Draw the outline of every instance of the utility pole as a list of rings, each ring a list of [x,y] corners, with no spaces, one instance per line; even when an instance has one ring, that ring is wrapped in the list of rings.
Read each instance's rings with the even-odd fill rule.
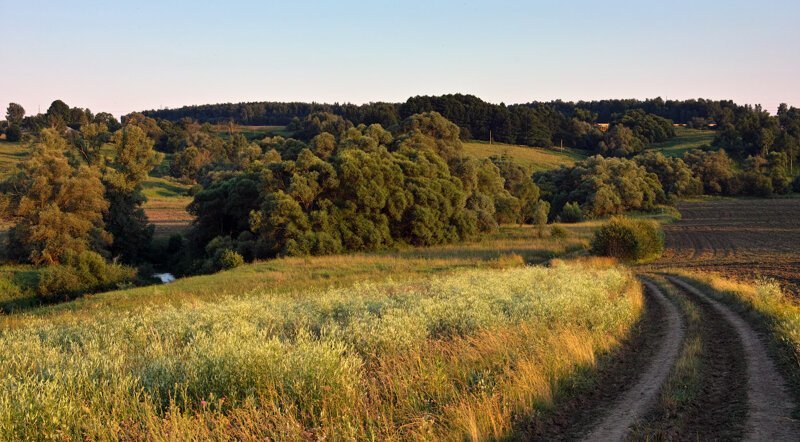
[[[492,142],[492,131],[490,128],[489,133],[490,137],[489,138],[489,143],[491,146]]]
[[[563,152],[563,137],[560,141],[560,151]]]

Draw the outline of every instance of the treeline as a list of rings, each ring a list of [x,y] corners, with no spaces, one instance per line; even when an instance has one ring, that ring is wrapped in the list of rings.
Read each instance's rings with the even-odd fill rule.
[[[635,99],[611,99],[575,102],[558,100],[546,102],[536,102],[528,103],[527,106],[534,107],[545,105],[554,107],[560,113],[570,116],[578,109],[591,113],[595,121],[603,123],[611,123],[616,116],[632,110],[640,110],[672,121],[678,124],[684,124],[694,127],[701,127],[711,124],[717,124],[742,107],[730,100],[689,99],[685,100],[664,100],[659,97],[652,99],[641,100]]]
[[[626,134],[611,133],[610,138],[606,136],[597,124],[598,114],[582,108],[567,109],[562,103],[557,106],[551,104],[517,105],[492,104],[470,95],[455,94],[439,96],[418,96],[410,98],[404,103],[372,103],[361,105],[344,104],[288,103],[271,102],[206,105],[142,112],[144,116],[176,122],[186,119],[203,123],[233,123],[247,125],[285,125],[294,130],[311,115],[324,113],[336,115],[355,124],[379,124],[386,128],[394,128],[400,121],[418,113],[436,112],[459,126],[461,140],[477,139],[533,146],[549,147],[557,144],[609,154],[629,154],[640,149],[639,145],[659,141],[675,135],[672,130],[650,130],[646,125],[671,126],[672,122],[632,107],[615,114],[608,120],[612,125],[628,126],[628,123],[635,123],[637,140],[632,147],[617,147],[626,142]],[[646,115],[648,121],[639,121]]]
[[[571,167],[563,166],[557,169],[536,174],[533,179],[541,189],[541,197],[551,204],[551,218],[569,222],[590,218],[621,214],[630,211],[653,211],[660,205],[672,204],[680,197],[703,195],[720,195],[731,196],[744,195],[764,197],[800,191],[800,177],[795,177],[791,171],[786,154],[774,151],[765,157],[758,156],[750,157],[739,166],[724,150],[695,150],[687,151],[682,158],[668,157],[657,151],[649,151],[631,158],[608,158],[598,155],[582,161]]]

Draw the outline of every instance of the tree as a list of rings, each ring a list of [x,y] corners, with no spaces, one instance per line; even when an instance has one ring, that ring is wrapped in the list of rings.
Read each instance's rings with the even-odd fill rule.
[[[128,262],[137,262],[150,246],[154,228],[149,223],[142,206],[146,200],[141,190],[141,185],[151,170],[163,161],[163,154],[153,150],[154,143],[141,128],[135,125],[128,125],[115,134],[113,143],[116,154],[112,163],[106,169],[103,178],[106,185],[106,197],[109,202],[109,209],[105,216],[106,227],[115,239],[110,249],[114,256],[119,257]]]
[[[102,251],[110,242],[110,237],[104,230],[103,215],[108,209],[108,203],[103,197],[105,189],[96,170],[85,165],[71,166],[64,153],[68,147],[67,143],[55,130],[47,129],[42,131],[39,142],[35,146],[29,159],[22,163],[19,172],[3,183],[3,194],[0,206],[5,219],[12,219],[15,223],[9,233],[9,250],[18,258],[37,264],[57,264],[72,254],[78,254],[89,250]]]
[[[542,237],[544,233],[544,230],[548,220],[550,209],[550,204],[545,201],[538,201],[535,205],[533,212],[533,221],[537,228],[539,237]]]
[[[11,102],[8,106],[6,115],[6,119],[10,126],[18,126],[22,124],[23,119],[25,115],[25,111],[23,107],[19,104]]]
[[[641,139],[636,136],[632,130],[622,125],[617,124],[612,126],[606,134],[603,141],[599,143],[599,151],[603,154],[607,155],[624,157],[633,155],[639,152],[643,149],[643,143]]]

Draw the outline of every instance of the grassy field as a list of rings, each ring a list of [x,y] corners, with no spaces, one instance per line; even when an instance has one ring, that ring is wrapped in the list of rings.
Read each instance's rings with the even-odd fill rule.
[[[98,308],[83,316],[57,308],[36,316],[10,315],[0,333],[0,370],[0,439],[146,439],[172,433],[188,439],[397,439],[410,440],[499,438],[512,433],[516,419],[545,412],[564,389],[589,375],[598,355],[615,349],[642,311],[642,295],[630,272],[621,268],[583,264],[562,264],[549,268],[469,269],[423,279],[358,284],[343,288],[307,289],[285,293],[256,289],[248,296],[232,293],[176,306],[149,306],[144,302],[135,310]]]
[[[678,126],[675,127],[676,135],[673,139],[660,143],[651,144],[647,149],[659,150],[666,156],[682,156],[686,151],[710,144],[713,140],[716,132],[712,130],[702,130]]]
[[[285,137],[290,137],[294,132],[287,130],[286,126],[264,126],[242,125],[234,125],[234,132],[242,134],[250,140],[259,140],[265,137],[279,135]],[[229,136],[229,126],[222,124],[213,126],[213,130],[218,134],[225,138]]]
[[[581,152],[573,149],[565,148],[562,152],[555,148],[543,148],[497,143],[490,144],[486,142],[465,142],[464,147],[467,153],[472,156],[478,158],[487,158],[494,155],[507,155],[513,158],[520,164],[531,168],[532,171],[542,171],[556,168],[562,165],[572,165],[576,162],[581,160],[586,156]]]

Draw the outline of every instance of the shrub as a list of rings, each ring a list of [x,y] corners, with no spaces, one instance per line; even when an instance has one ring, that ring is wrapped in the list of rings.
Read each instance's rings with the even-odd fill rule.
[[[792,186],[794,192],[800,192],[800,176],[797,176],[794,180]]]
[[[560,221],[567,223],[574,223],[579,222],[583,220],[583,214],[581,208],[577,202],[568,202],[563,208],[560,215]]]
[[[104,258],[95,252],[87,251],[78,254],[69,254],[64,263],[47,267],[42,271],[37,289],[37,295],[45,301],[52,302],[69,300],[86,293],[96,292],[118,288],[132,282],[136,276],[136,269],[118,264],[107,263]]]
[[[553,238],[560,239],[565,239],[569,237],[569,233],[568,230],[563,227],[558,225],[555,225],[551,227],[551,235]]]
[[[226,270],[230,269],[235,268],[244,264],[244,259],[241,254],[235,251],[227,249],[223,251],[220,256],[218,262],[218,267],[222,270]]]
[[[11,125],[6,129],[5,133],[7,141],[12,142],[20,141],[22,137],[22,132],[19,127],[15,125]]]
[[[614,218],[596,231],[591,242],[591,250],[594,255],[607,256],[630,262],[644,262],[658,258],[663,251],[664,245],[663,233],[657,222],[648,220],[639,220],[623,218]]]

